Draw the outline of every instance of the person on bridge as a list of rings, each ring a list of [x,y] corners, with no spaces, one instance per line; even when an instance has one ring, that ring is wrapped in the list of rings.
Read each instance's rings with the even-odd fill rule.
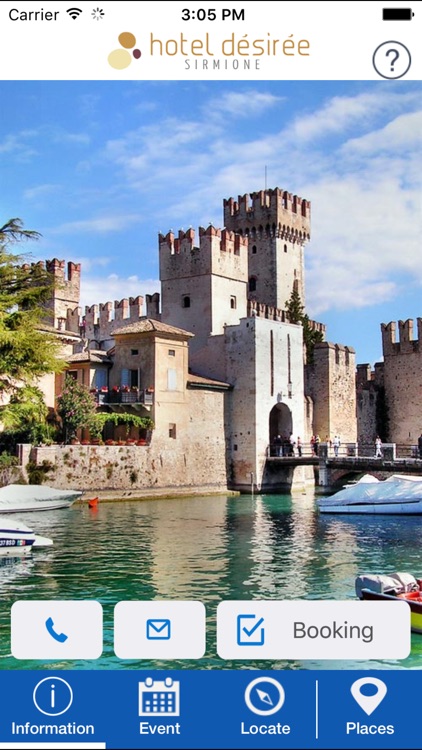
[[[341,443],[340,441],[340,437],[337,435],[334,436],[333,443],[334,453],[335,457],[338,457],[339,453],[339,448]]]
[[[419,458],[421,458],[422,460],[422,432],[418,439],[418,452]]]
[[[377,435],[375,442],[375,458],[381,458],[383,457],[382,450],[382,443],[381,438]]]
[[[283,455],[282,450],[282,439],[280,434],[278,434],[274,439],[273,443],[274,443],[276,457],[280,457]]]

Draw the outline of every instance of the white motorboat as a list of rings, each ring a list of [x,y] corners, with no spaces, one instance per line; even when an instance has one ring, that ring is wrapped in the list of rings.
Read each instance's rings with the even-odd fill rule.
[[[31,511],[48,510],[69,507],[78,498],[83,494],[81,491],[71,490],[59,490],[42,485],[16,485],[13,484],[0,488],[0,513],[25,512]]]
[[[363,514],[418,515],[422,514],[422,477],[403,475],[398,474],[390,477],[386,480],[380,481],[370,475],[366,475],[355,484],[351,484],[332,496],[318,499],[318,506],[321,513],[352,514]]]
[[[0,517],[0,556],[8,556],[13,557],[30,554],[32,547],[52,546],[52,540],[42,537],[36,535],[33,530],[20,521],[13,522],[8,518]]]

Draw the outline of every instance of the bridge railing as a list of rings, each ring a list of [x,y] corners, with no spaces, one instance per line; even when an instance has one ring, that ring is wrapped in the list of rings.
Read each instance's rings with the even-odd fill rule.
[[[285,442],[280,445],[268,445],[266,452],[267,458],[307,458],[311,457],[328,458],[344,458],[348,457],[352,458],[373,458],[377,457],[392,461],[414,459],[422,458],[419,454],[418,446],[413,444],[382,443],[379,451],[380,455],[377,455],[377,448],[374,443],[355,443],[351,442],[342,443],[336,447],[332,443],[320,442],[317,447],[310,443],[303,443],[299,448],[296,443],[292,447],[289,443]]]

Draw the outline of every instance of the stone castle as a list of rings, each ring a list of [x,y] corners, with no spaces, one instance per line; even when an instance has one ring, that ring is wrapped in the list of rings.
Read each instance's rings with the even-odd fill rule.
[[[403,446],[414,446],[422,430],[422,318],[417,318],[417,334],[415,338],[413,320],[398,321],[398,341],[396,321],[381,325],[383,361],[376,363],[373,372],[369,364],[357,365],[357,400],[358,440],[363,443],[368,443],[373,440],[374,432],[380,435],[382,439]]]
[[[47,264],[58,282],[46,330],[54,329],[61,338],[68,371],[81,382],[106,394],[100,403],[103,408],[117,408],[108,400],[107,392],[131,389],[119,406],[152,416],[156,426],[142,467],[156,486],[201,486],[201,482],[249,491],[252,485],[261,491],[290,485],[293,477],[272,472],[267,461],[268,447],[277,435],[300,437],[307,444],[312,434],[320,434],[321,440],[339,433],[343,442],[357,441],[355,371],[355,351],[350,347],[323,341],[315,346],[312,364],[305,361],[302,325],[289,323],[285,304],[295,288],[305,306],[304,252],[311,235],[311,203],[278,187],[224,200],[224,229],[200,228],[198,235],[191,229],[159,236],[160,293],[139,297],[92,305],[83,314],[79,304],[80,265],[69,262],[54,260]],[[54,393],[49,385],[48,398],[51,406],[62,385],[56,377]],[[313,326],[325,336],[325,325],[313,321]],[[305,481],[305,475],[296,470],[295,481]]]

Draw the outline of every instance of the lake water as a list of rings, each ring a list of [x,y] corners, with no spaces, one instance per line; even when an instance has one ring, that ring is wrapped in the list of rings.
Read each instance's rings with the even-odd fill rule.
[[[223,661],[217,657],[215,645],[216,604],[225,599],[355,599],[354,582],[357,574],[407,571],[422,577],[422,518],[416,517],[357,516],[353,517],[319,516],[313,493],[289,496],[273,495],[229,497],[213,496],[132,502],[100,503],[97,510],[91,510],[85,505],[57,511],[18,515],[38,533],[54,540],[54,547],[35,550],[30,558],[14,561],[0,561],[0,669],[40,668],[117,669],[173,668],[182,669],[303,669],[422,668],[422,636],[412,635],[412,655],[404,661],[337,662],[295,661]],[[94,662],[61,662],[18,661],[10,656],[10,606],[18,599],[96,599],[104,606],[104,655]],[[204,601],[207,611],[207,653],[200,661],[119,661],[113,651],[113,608],[119,600],[175,599]]]

